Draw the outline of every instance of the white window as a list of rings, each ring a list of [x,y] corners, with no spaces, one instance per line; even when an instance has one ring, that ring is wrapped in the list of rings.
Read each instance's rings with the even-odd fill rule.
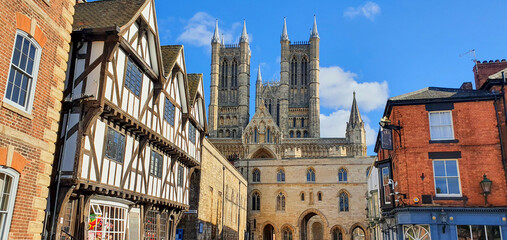
[[[459,173],[458,167],[457,160],[434,160],[433,163],[435,188],[436,196],[461,196],[460,184]]]
[[[27,33],[18,30],[16,35],[9,73],[4,100],[6,102],[28,113],[31,113],[33,102],[37,76],[39,65],[41,52],[41,48]]]
[[[496,226],[490,225],[486,226],[480,225],[457,225],[457,229],[458,239],[479,240],[483,239],[492,240],[500,240],[502,239],[500,226]]]
[[[430,228],[429,225],[404,225],[403,228],[404,239],[409,240],[431,240]]]
[[[433,112],[429,112],[429,116],[430,134],[432,140],[450,140],[454,139],[454,134],[453,130],[452,117],[451,111],[435,111]]]
[[[88,226],[88,239],[101,239],[124,240],[126,236],[127,220],[127,213],[128,207],[127,205],[114,202],[92,200],[89,211]]]
[[[0,167],[0,213],[0,239],[7,239],[8,237],[14,206],[16,196],[17,188],[19,177],[19,173],[12,169]]]

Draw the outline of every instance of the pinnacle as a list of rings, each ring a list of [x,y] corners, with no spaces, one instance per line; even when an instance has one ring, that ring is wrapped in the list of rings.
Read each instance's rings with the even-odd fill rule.
[[[214,34],[212,39],[212,43],[220,43],[220,39],[218,25],[218,19],[216,19],[215,29]]]
[[[314,15],[314,21],[312,30],[311,34],[311,38],[319,38],[318,29],[317,31],[316,15]]]
[[[284,21],[282,33],[281,37],[281,41],[289,41],[288,33],[287,32],[286,17],[284,17]]]
[[[243,25],[242,36],[241,34],[240,42],[244,42],[248,43],[249,41],[247,32],[246,27],[246,22],[244,19]]]

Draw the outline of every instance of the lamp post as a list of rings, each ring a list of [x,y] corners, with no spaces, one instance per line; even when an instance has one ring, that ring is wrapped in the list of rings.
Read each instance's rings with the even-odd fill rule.
[[[482,188],[485,199],[485,205],[487,205],[488,204],[487,199],[487,197],[491,192],[492,181],[487,178],[486,175],[486,174],[483,175],[483,179],[480,183],[481,187]]]

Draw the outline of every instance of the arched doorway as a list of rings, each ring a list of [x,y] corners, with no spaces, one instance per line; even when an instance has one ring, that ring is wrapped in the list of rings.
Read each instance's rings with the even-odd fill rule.
[[[323,239],[324,234],[324,226],[327,226],[327,220],[323,216],[323,215],[316,210],[308,210],[303,213],[299,219],[300,240],[312,240]]]
[[[366,240],[366,235],[364,229],[362,229],[362,228],[358,226],[354,228],[352,232],[352,240]]]
[[[260,148],[252,154],[250,158],[252,159],[269,158],[276,158],[276,156],[269,150],[265,148]]]
[[[321,223],[319,222],[314,222],[311,228],[312,240],[318,240],[323,239],[323,227]]]
[[[263,240],[275,240],[274,233],[275,235],[274,228],[271,224],[268,224],[264,227],[263,232]]]

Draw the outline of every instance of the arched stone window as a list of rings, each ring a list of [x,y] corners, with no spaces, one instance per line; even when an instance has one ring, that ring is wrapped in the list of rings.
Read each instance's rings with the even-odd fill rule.
[[[341,191],[339,195],[339,208],[340,212],[348,212],[349,210],[349,198],[348,194],[344,191]]]
[[[301,120],[301,127],[305,127],[305,120],[303,117]]]
[[[332,231],[332,240],[342,240],[344,239],[344,235],[342,231],[339,227],[335,227]]]
[[[230,130],[226,130],[226,137],[230,137]]]
[[[252,195],[252,210],[255,211],[259,211],[260,209],[260,196],[258,192],[254,192]]]
[[[317,195],[318,201],[322,201],[322,192],[318,192]]]
[[[293,239],[293,235],[292,230],[288,227],[286,227],[282,230],[283,240],[291,240]]]
[[[254,130],[254,143],[257,143],[258,141],[258,132],[256,127]]]
[[[235,128],[232,132],[232,137],[235,138],[236,136],[236,132]]]
[[[338,172],[338,181],[341,182],[347,182],[347,170],[343,168],[340,168]]]
[[[296,133],[297,138],[301,138],[301,133],[302,132],[298,131]]]
[[[279,169],[277,173],[277,181],[280,182],[285,182],[285,173],[283,169]]]
[[[224,59],[224,61],[222,63],[221,81],[221,87],[223,88],[227,87],[227,78],[228,64],[226,59]]]
[[[276,207],[277,211],[285,211],[285,197],[283,193],[281,192],[280,192],[277,197],[277,203]]]
[[[296,56],[294,56],[291,62],[291,85],[296,85],[297,83],[297,60]]]
[[[293,118],[293,127],[296,127],[296,118]]]
[[[238,70],[237,72],[238,65],[236,59],[233,59],[232,66],[232,74],[231,87],[237,87]]]
[[[301,199],[301,201],[305,201],[305,194],[303,191],[300,195]]]
[[[260,180],[261,174],[259,169],[254,169],[253,173],[253,177],[252,181],[255,182],[260,182]]]
[[[289,132],[290,138],[294,138],[294,132],[292,131]]]
[[[231,119],[228,115],[226,118],[225,124],[227,125],[231,125]]]
[[[219,130],[218,135],[219,138],[222,138],[223,136],[223,130]]]
[[[311,168],[310,167],[307,171],[307,182],[315,182],[315,170]]]
[[[352,232],[352,239],[355,240],[361,240],[365,239],[365,231],[360,227],[356,227]],[[416,239],[427,239],[425,238],[413,238]],[[410,239],[412,238],[407,238]]]
[[[303,57],[301,66],[302,68],[301,74],[302,78],[301,79],[302,85],[307,85],[308,83],[308,61],[306,57],[307,56]]]
[[[308,132],[306,131],[304,131],[304,138],[308,138]]]

